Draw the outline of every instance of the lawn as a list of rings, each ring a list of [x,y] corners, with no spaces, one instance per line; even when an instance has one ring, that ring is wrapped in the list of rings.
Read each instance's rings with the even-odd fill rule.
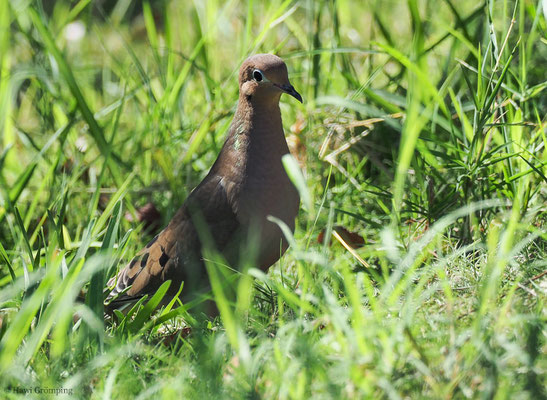
[[[180,399],[185,398],[377,399],[546,399],[547,189],[547,9],[546,1],[358,0],[101,1],[0,0],[0,398]],[[290,249],[266,274],[245,262],[238,272],[224,267],[213,253],[207,271],[219,283],[209,295],[221,312],[216,318],[195,311],[201,298],[152,311],[161,293],[127,313],[103,320],[105,283],[165,225],[191,191],[207,173],[222,146],[238,100],[237,72],[244,59],[255,53],[274,53],[286,60],[291,82],[304,98],[303,105],[284,95],[280,103],[287,141],[293,155],[292,174],[304,177],[298,186],[302,200],[295,235],[288,235]]]

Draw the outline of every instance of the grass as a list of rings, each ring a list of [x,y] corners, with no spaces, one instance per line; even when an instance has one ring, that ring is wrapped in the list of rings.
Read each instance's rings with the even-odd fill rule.
[[[54,388],[67,398],[531,398],[545,398],[547,213],[546,91],[546,18],[541,2],[491,0],[484,3],[417,0],[402,2],[313,1],[143,2],[79,2],[0,1],[0,384],[5,398],[18,398],[30,389],[37,398],[55,397]],[[289,252],[266,274],[252,268],[235,275],[210,262],[208,268],[221,317],[212,320],[191,311],[199,299],[180,308],[176,303],[151,316],[152,306],[162,294],[110,325],[103,322],[102,300],[105,281],[149,240],[150,231],[137,218],[137,209],[151,201],[161,212],[161,224],[166,223],[192,188],[204,177],[222,145],[237,99],[237,69],[249,53],[275,52],[286,60],[293,85],[304,95],[304,104],[282,98],[282,113],[294,160],[284,160],[296,177],[298,164],[305,174],[298,185],[304,199]],[[82,288],[87,296],[83,303],[76,301]],[[77,324],[72,320],[75,311],[83,317]],[[351,247],[351,237],[363,245]]]

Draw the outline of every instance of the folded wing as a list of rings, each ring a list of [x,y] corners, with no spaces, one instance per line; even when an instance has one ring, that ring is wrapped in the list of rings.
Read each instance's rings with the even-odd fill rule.
[[[184,292],[187,293],[192,290],[207,286],[207,275],[201,254],[203,241],[199,238],[211,237],[213,246],[221,252],[225,251],[227,246],[233,243],[240,226],[236,213],[237,209],[235,185],[219,175],[209,174],[190,195],[166,228],[155,237],[119,273],[108,282],[109,287],[114,286],[107,298],[107,302],[111,301],[109,308],[117,308],[121,303],[132,302],[147,294],[152,295],[163,282],[169,279],[173,281],[169,293],[173,295],[177,292],[181,282],[184,281]]]

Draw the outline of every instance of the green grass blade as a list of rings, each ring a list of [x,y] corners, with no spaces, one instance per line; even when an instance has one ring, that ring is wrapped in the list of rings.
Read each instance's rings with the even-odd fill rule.
[[[128,328],[130,332],[136,332],[140,330],[145,324],[149,319],[152,314],[156,309],[165,296],[171,284],[170,280],[163,283],[154,294],[141,310],[137,313],[134,319],[129,323]]]

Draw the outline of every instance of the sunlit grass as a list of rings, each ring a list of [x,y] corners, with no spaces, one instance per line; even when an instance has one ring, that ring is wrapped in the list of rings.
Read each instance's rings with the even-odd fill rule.
[[[545,394],[545,334],[547,161],[545,127],[546,21],[540,5],[531,1],[447,2],[270,1],[144,2],[116,1],[103,6],[87,2],[0,2],[0,382],[6,397],[19,397],[17,390],[39,387],[72,389],[74,398],[480,398],[542,398]],[[250,53],[275,52],[286,60],[293,85],[304,95],[304,105],[283,98],[281,106],[285,129],[294,158],[285,161],[304,198],[289,252],[266,275],[244,262],[243,274],[223,268],[217,254],[207,254],[211,293],[221,316],[214,319],[199,313],[201,298],[182,305],[174,302],[154,315],[162,291],[131,311],[103,320],[103,292],[107,279],[148,241],[146,228],[137,222],[137,209],[150,201],[161,211],[161,225],[166,223],[193,187],[204,177],[223,143],[237,99],[237,69]],[[351,247],[351,233],[363,244]]]

